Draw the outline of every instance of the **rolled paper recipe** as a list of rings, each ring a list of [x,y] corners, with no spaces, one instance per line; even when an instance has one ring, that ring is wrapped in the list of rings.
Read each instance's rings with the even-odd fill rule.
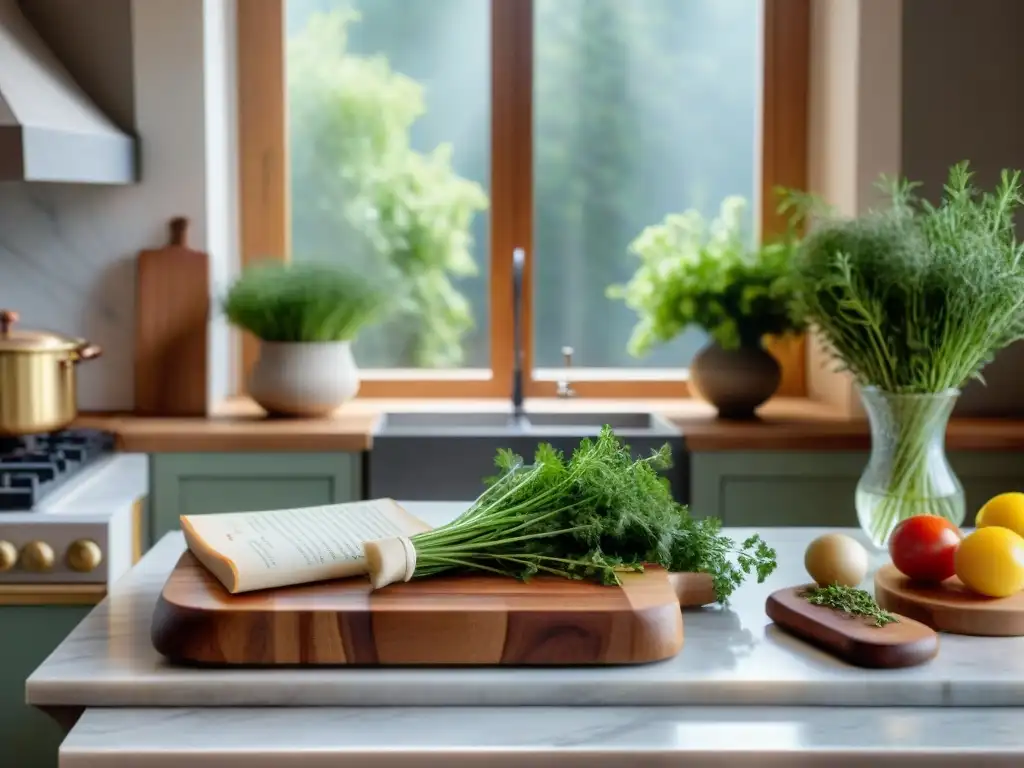
[[[370,570],[364,552],[364,542],[379,540],[392,543],[382,548],[382,559],[396,574],[387,577],[392,581],[410,578],[415,567],[415,552],[407,537],[430,530],[430,526],[407,512],[391,498],[366,501],[292,509],[181,516],[181,525],[189,550],[232,594],[237,593],[363,575]]]

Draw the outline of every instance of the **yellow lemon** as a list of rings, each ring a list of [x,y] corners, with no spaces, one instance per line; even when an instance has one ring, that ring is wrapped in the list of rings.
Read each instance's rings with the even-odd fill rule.
[[[978,529],[965,537],[956,552],[954,561],[956,575],[970,590],[989,597],[997,598],[1010,596],[1024,589],[1024,538],[1009,529],[997,525]]]
[[[976,518],[976,527],[980,528],[992,526],[999,526],[1013,531],[1019,535],[1024,537],[1024,493],[1016,492],[1009,492],[995,496],[983,505]]]

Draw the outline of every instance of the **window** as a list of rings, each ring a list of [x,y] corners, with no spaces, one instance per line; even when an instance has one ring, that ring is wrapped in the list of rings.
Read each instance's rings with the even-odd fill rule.
[[[685,397],[686,365],[705,340],[696,329],[639,361],[625,351],[636,316],[604,295],[607,285],[628,279],[637,265],[626,246],[641,230],[671,212],[696,207],[711,215],[725,195],[740,194],[752,201],[753,229],[769,233],[775,226],[772,186],[804,186],[809,0],[248,0],[238,5],[243,258],[318,258],[331,253],[373,269],[383,260],[406,276],[410,291],[399,314],[361,335],[354,349],[364,378],[361,396],[508,396],[514,355],[513,250],[526,253],[521,321],[528,396],[552,396],[563,367],[562,347],[574,348],[572,384],[582,397]],[[784,365],[784,394],[803,395],[804,343],[791,341],[775,350]],[[242,355],[246,366],[255,356],[249,339]]]

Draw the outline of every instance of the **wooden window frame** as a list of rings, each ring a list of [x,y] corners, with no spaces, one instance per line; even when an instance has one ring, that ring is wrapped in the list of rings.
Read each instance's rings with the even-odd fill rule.
[[[490,199],[490,371],[418,371],[364,372],[360,398],[502,398],[510,396],[513,364],[511,274],[511,253],[516,246],[525,248],[523,316],[525,394],[529,397],[555,397],[558,370],[535,379],[532,364],[532,245],[533,241],[532,118],[533,0],[492,0],[491,29],[515,30],[514,34],[492,35],[491,189],[503,191]],[[288,259],[290,249],[285,60],[284,0],[247,0],[238,4],[239,168],[242,266],[264,258]],[[772,190],[778,185],[806,188],[810,33],[810,0],[764,0],[759,192],[760,229],[764,236],[781,231]],[[579,397],[644,399],[688,397],[690,392],[684,369],[675,371],[574,369],[569,376]],[[784,373],[778,395],[801,397],[806,395],[806,342],[803,336],[769,343]],[[241,346],[241,390],[258,353],[257,341],[244,333]]]

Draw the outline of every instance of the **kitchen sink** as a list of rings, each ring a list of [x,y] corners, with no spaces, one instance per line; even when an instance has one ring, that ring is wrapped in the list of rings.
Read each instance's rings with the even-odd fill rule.
[[[672,453],[674,466],[666,471],[676,499],[686,504],[688,489],[688,466],[679,429],[657,414],[632,411],[591,413],[538,411],[528,412],[518,421],[508,412],[451,411],[386,413],[382,418],[375,435],[373,447],[367,458],[367,493],[370,498],[388,497],[398,499],[432,501],[471,501],[484,490],[484,478],[495,474],[494,459],[499,449],[506,448],[530,460],[540,442],[547,443],[568,456],[582,439],[596,436],[603,425],[609,425],[629,446],[635,457],[647,456],[667,443]]]
[[[528,412],[517,421],[510,412],[397,412],[384,414],[378,434],[449,434],[455,432],[501,434],[536,433],[551,430],[569,430],[582,436],[596,435],[603,425],[608,425],[620,435],[646,433],[662,435],[666,437],[678,435],[678,430],[657,414],[637,412],[599,413],[565,412]]]

